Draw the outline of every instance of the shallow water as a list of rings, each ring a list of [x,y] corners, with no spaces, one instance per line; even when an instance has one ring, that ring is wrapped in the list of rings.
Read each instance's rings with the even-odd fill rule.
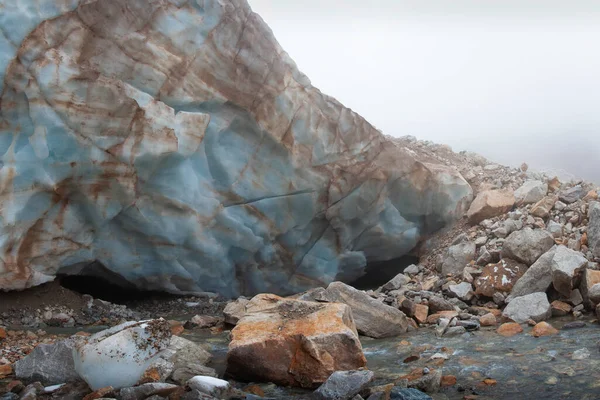
[[[429,367],[433,369],[442,368],[444,375],[455,375],[458,382],[456,386],[444,388],[434,399],[461,399],[466,395],[478,394],[478,399],[504,399],[508,400],[541,397],[547,400],[580,399],[600,399],[600,325],[587,320],[585,328],[562,330],[555,336],[535,338],[529,334],[531,327],[524,327],[524,332],[510,338],[500,336],[491,328],[485,328],[479,331],[452,338],[436,338],[433,329],[422,329],[395,338],[381,339],[361,338],[369,369],[376,373],[376,384],[387,384],[417,368]],[[205,332],[195,332],[185,336],[189,339],[209,346],[214,356],[212,365],[221,375],[224,371],[228,339],[228,332],[215,335]],[[266,394],[274,397],[302,393],[302,391],[277,388],[272,385],[261,385]],[[573,352],[587,348],[588,358],[573,360]],[[559,329],[572,318],[550,320],[551,324]],[[419,360],[408,363],[402,362],[408,357],[416,354],[420,356]],[[431,359],[436,352],[448,357],[446,361]],[[496,384],[490,387],[482,382],[487,378],[495,380]],[[586,357],[586,351],[579,351],[575,356]],[[465,390],[459,392],[459,386]]]

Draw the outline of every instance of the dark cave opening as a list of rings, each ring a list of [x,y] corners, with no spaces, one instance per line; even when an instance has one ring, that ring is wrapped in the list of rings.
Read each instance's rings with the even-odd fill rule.
[[[412,264],[418,264],[419,258],[411,255],[407,255],[392,260],[375,262],[368,263],[365,274],[363,276],[348,284],[356,288],[362,290],[375,289],[386,283],[400,273],[406,268]]]
[[[151,291],[143,291],[130,284],[124,285],[115,283],[97,276],[75,275],[59,275],[58,278],[61,286],[76,293],[89,295],[96,299],[107,301],[116,304],[127,304],[148,299],[167,298],[174,296],[166,293]]]

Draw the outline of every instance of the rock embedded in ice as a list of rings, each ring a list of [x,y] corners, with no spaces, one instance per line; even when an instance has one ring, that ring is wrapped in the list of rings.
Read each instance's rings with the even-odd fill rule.
[[[168,347],[171,337],[170,325],[165,321],[160,319],[137,322],[128,322],[98,333],[77,344],[73,350],[73,358],[76,371],[89,385],[94,390],[110,386],[116,389],[134,386],[140,379],[159,353]]]

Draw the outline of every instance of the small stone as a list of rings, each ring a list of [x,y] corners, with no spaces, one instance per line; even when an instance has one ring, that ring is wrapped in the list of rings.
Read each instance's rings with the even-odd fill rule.
[[[503,316],[519,323],[523,323],[532,318],[536,323],[542,321],[550,317],[552,313],[550,304],[548,301],[546,293],[538,292],[515,298],[507,305],[503,312]]]
[[[172,393],[176,391],[179,387],[176,385],[165,383],[147,383],[142,385],[133,387],[125,388],[121,389],[119,393],[121,400],[142,400],[155,395],[167,396]]]
[[[7,364],[8,365],[0,365],[0,378],[4,378],[12,374],[13,370],[11,365]]]
[[[497,321],[496,317],[491,312],[480,317],[479,321],[480,321],[481,326],[496,326],[497,322]]]
[[[443,336],[448,337],[459,336],[467,332],[466,328],[462,326],[455,326],[453,327],[449,327],[443,335]]]
[[[412,264],[403,271],[403,273],[411,275],[415,275],[419,273],[420,271],[419,267],[416,265]]]
[[[467,301],[471,300],[473,296],[472,287],[470,283],[466,282],[463,282],[457,285],[450,285],[448,289],[450,293],[451,293],[456,297],[462,300]]]
[[[203,315],[195,315],[191,320],[186,322],[185,327],[187,329],[191,329],[195,328],[202,329],[209,328],[214,326],[221,322],[221,319],[213,316]]]
[[[576,321],[565,324],[562,328],[564,330],[577,329],[582,328],[586,326],[586,323],[579,321]]]
[[[444,375],[446,376],[442,376],[441,385],[443,387],[453,386],[456,385],[457,381],[457,380],[456,376],[452,375]]]
[[[382,290],[386,292],[387,292],[400,289],[403,285],[406,285],[409,281],[410,283],[410,278],[404,274],[402,273],[401,273],[397,275],[391,280],[384,285],[382,286]]]
[[[532,216],[540,218],[547,218],[559,197],[552,195],[546,197],[538,202],[532,207],[530,212]]]
[[[563,225],[554,221],[549,221],[546,228],[551,235],[555,238],[559,238],[563,236]]]
[[[472,331],[479,330],[480,328],[480,323],[474,320],[468,320],[464,321],[458,321],[456,326],[463,327],[468,331]]]
[[[510,337],[522,332],[523,332],[523,328],[517,323],[503,323],[497,330],[498,334],[506,337]]]
[[[7,335],[7,333],[5,329],[0,327],[0,340],[6,339]]]
[[[193,390],[197,390],[208,395],[219,398],[224,398],[231,388],[229,382],[217,378],[204,376],[196,376],[191,379],[187,382],[187,386]]]
[[[548,185],[540,181],[527,181],[520,187],[514,193],[517,205],[523,205],[535,203],[543,199],[546,195],[548,191]]]
[[[446,257],[442,265],[442,275],[461,275],[466,266],[473,260],[475,259],[476,251],[476,246],[474,242],[467,241],[452,246],[448,248]]]
[[[540,322],[533,327],[531,334],[535,337],[547,336],[557,334],[559,331],[546,322]]]
[[[583,298],[579,289],[574,289],[571,293],[569,298],[569,302],[574,306],[575,306],[579,305],[583,303]]]
[[[358,370],[354,371],[335,371],[313,394],[313,398],[316,400],[329,400],[350,399],[362,391],[374,378],[374,374],[372,371],[364,370]]]
[[[440,311],[454,311],[455,309],[454,305],[448,301],[442,298],[437,296],[434,296],[429,299],[429,311],[432,313],[436,313]]]
[[[425,305],[421,304],[416,304],[415,307],[414,317],[418,323],[419,322],[421,324],[425,323],[427,320],[428,315],[429,311],[429,307]]]
[[[82,399],[85,400],[95,400],[113,396],[109,396],[114,392],[114,388],[112,387],[106,387],[97,390],[87,395]]]
[[[573,359],[571,360],[581,360],[588,359],[591,355],[590,351],[586,348],[582,348],[584,349],[581,349],[574,351],[571,358]]]
[[[564,302],[556,300],[551,303],[552,312],[552,316],[556,317],[568,315],[572,310],[572,307],[568,304]]]

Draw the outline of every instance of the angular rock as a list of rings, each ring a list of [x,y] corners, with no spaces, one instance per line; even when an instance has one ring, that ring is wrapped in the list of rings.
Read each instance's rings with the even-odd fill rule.
[[[399,273],[401,274],[398,274],[392,279],[388,282],[382,286],[382,290],[386,292],[399,289],[404,285],[410,281],[410,278],[403,273]]]
[[[416,304],[415,307],[414,317],[417,322],[421,324],[425,323],[427,319],[429,312],[429,307],[425,305],[421,304]]]
[[[245,308],[249,301],[248,299],[242,298],[238,298],[237,300],[228,303],[224,309],[223,312],[225,323],[232,325],[236,325],[239,320],[244,316],[245,312]]]
[[[555,238],[561,238],[563,235],[563,225],[554,221],[549,221],[546,228],[549,233]]]
[[[510,323],[505,323],[500,326],[497,330],[497,333],[501,335],[501,336],[510,337],[522,332],[523,332],[523,328],[517,323],[514,322]]]
[[[536,322],[539,322],[549,318],[552,313],[550,304],[545,293],[539,292],[515,298],[506,306],[503,312],[503,316],[512,320],[517,323],[524,323],[531,319]]]
[[[269,381],[281,385],[288,385],[314,388],[325,382],[333,372],[341,370],[354,370],[365,366],[366,362],[352,316],[352,311],[348,305],[336,303],[318,303],[282,298],[274,295],[262,294],[254,297],[246,307],[247,312],[232,331],[227,358],[227,375],[249,381]]]
[[[489,313],[480,317],[479,320],[481,326],[495,326],[497,323],[496,317],[493,313]]]
[[[462,300],[467,301],[471,300],[473,296],[472,287],[470,283],[466,282],[463,282],[457,285],[451,285],[448,287],[448,291],[458,298]]]
[[[407,319],[405,314],[396,308],[386,305],[369,296],[365,293],[345,284],[341,282],[333,282],[327,287],[326,292],[327,298],[333,302],[346,304],[351,308],[356,328],[360,334],[375,338],[380,338],[396,336],[407,331],[408,327]]]
[[[93,390],[111,386],[116,389],[131,387],[137,383],[161,351],[167,348],[171,339],[171,333],[169,324],[161,319],[137,322],[128,322],[98,333],[77,343],[73,351],[73,358],[75,369],[81,378],[85,380]]]
[[[558,301],[560,300],[556,300],[551,303],[552,315],[554,317],[558,317],[567,315],[572,311],[572,307],[568,304],[564,302]]]
[[[550,195],[541,200],[532,206],[530,213],[535,217],[542,218],[547,218],[558,199],[558,197],[554,195]]]
[[[600,271],[594,270],[587,268],[582,275],[581,283],[579,288],[581,295],[583,299],[583,303],[588,309],[593,309],[593,305],[590,299],[589,294],[593,286],[600,283]]]
[[[69,340],[65,341],[59,341],[53,344],[41,344],[35,347],[33,351],[28,355],[15,363],[15,374],[17,378],[29,381],[38,381],[45,385],[51,385],[77,381],[81,379],[75,369],[73,358],[73,349],[74,343]]]
[[[561,294],[566,297],[570,296],[572,289],[579,285],[583,271],[586,269],[588,263],[586,258],[581,253],[571,250],[564,246],[558,246],[556,250],[551,264],[552,282],[555,289]]]
[[[332,374],[323,385],[320,386],[313,394],[311,398],[315,400],[349,400],[362,391],[374,378],[374,374],[372,371],[364,370],[358,371],[337,371]]]
[[[158,358],[150,364],[149,368],[157,368],[163,381],[170,377],[175,381],[184,383],[192,377],[198,375],[215,375],[214,369],[205,366],[211,360],[211,354],[199,345],[187,339],[177,336],[172,336],[168,347],[160,353]],[[178,377],[174,376],[178,370]]]
[[[455,306],[451,303],[443,298],[438,296],[432,296],[429,300],[429,310],[432,314],[437,313],[443,311],[455,311]]]
[[[510,293],[516,282],[527,272],[527,266],[510,259],[506,258],[495,264],[488,264],[482,271],[481,275],[474,281],[475,290],[475,294],[492,298],[496,292],[506,293]]]
[[[418,274],[420,272],[420,268],[416,265],[413,264],[404,269],[403,273],[405,274],[414,275]]]
[[[569,299],[570,304],[574,305],[572,306],[577,306],[583,303],[583,298],[579,289],[574,289],[571,293]]]
[[[468,219],[470,224],[477,224],[486,219],[491,218],[506,213],[511,210],[515,203],[515,198],[514,193],[510,190],[505,189],[503,190],[490,190],[479,193],[471,204],[467,214]]]
[[[536,203],[541,200],[545,197],[548,191],[548,185],[540,181],[527,181],[520,187],[514,192],[515,199],[517,205],[524,205],[529,204]]]
[[[581,185],[577,185],[562,192],[559,195],[559,199],[565,203],[570,204],[575,202],[579,200],[585,196],[587,192]]]
[[[174,382],[180,385],[185,385],[187,381],[196,376],[208,376],[217,378],[218,376],[217,372],[212,368],[198,364],[192,364],[180,367],[175,369],[170,376],[170,379]]]
[[[550,233],[545,230],[526,228],[522,230],[515,232],[508,236],[503,245],[502,254],[502,258],[509,258],[525,264],[528,266],[532,265],[540,256],[552,248],[555,244],[554,239]]]
[[[9,239],[0,242],[0,289],[22,289],[50,281],[59,273],[103,277],[143,289],[183,293],[211,291],[230,297],[263,292],[296,293],[340,279],[351,281],[363,274],[366,263],[395,259],[412,250],[421,238],[461,217],[473,196],[471,188],[458,172],[439,163],[433,164],[380,132],[357,114],[315,88],[276,41],[271,30],[244,0],[196,1],[170,0],[50,1],[0,0],[3,28],[0,37],[0,142],[2,195],[0,237]]]
[[[193,390],[197,390],[202,393],[221,399],[226,397],[227,393],[230,392],[231,388],[230,383],[224,380],[212,377],[204,376],[197,376],[192,378],[187,382],[187,386]]]
[[[600,202],[593,202],[589,205],[588,214],[588,219],[589,221],[587,233],[587,240],[588,246],[594,257],[600,258]]]
[[[121,389],[119,393],[122,400],[142,400],[146,399],[151,396],[158,395],[164,397],[168,397],[172,393],[176,391],[179,387],[176,385],[165,383],[148,383],[138,386],[134,387],[130,387]]]
[[[598,284],[594,284],[589,290],[588,293],[588,297],[591,304],[595,306],[596,305],[600,303],[600,283],[596,283]]]
[[[404,388],[394,387],[390,393],[390,400],[432,400],[432,398],[419,390],[412,388]]]
[[[559,331],[543,320],[542,322],[540,322],[534,326],[531,332],[532,336],[537,337],[548,336],[557,334]]]
[[[537,292],[544,292],[549,288],[552,283],[552,261],[557,247],[555,247],[541,256],[523,275],[514,285],[510,295],[506,299],[508,303],[514,298]]]
[[[445,275],[451,274],[452,275],[461,275],[464,269],[469,263],[475,259],[476,251],[476,245],[472,242],[468,241],[454,245],[448,248],[447,254],[442,265],[442,274]]]

